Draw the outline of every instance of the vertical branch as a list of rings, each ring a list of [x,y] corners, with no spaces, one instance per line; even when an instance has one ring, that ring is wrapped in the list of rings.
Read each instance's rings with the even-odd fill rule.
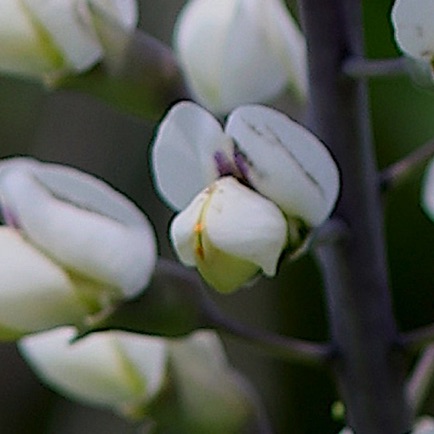
[[[346,406],[348,423],[357,434],[402,434],[409,431],[410,417],[404,395],[402,358],[397,349],[397,330],[392,311],[388,279],[383,228],[383,220],[371,134],[367,88],[365,81],[343,77],[342,66],[345,58],[363,56],[363,36],[361,2],[357,0],[300,0],[300,9],[309,52],[310,98],[308,125],[328,146],[336,158],[341,169],[342,193],[336,212],[337,216],[347,224],[349,236],[332,244],[317,245],[316,254],[324,277],[332,339],[338,352],[334,367],[339,389]]]

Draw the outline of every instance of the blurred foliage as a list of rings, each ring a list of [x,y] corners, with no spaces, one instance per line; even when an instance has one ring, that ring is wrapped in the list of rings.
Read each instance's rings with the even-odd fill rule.
[[[36,85],[2,77],[0,81],[0,155],[31,154],[39,158],[71,164],[101,176],[134,199],[149,215],[159,233],[160,251],[165,256],[172,255],[165,236],[171,214],[153,192],[148,166],[148,146],[152,137],[154,125],[116,112],[91,98],[66,92],[48,93]],[[420,169],[407,182],[385,197],[386,228],[393,295],[398,322],[403,331],[434,321],[434,253],[434,226],[423,214],[419,205],[420,182],[422,173]],[[326,370],[291,366],[269,358],[231,337],[226,341],[233,363],[252,380],[263,397],[277,434],[337,433],[341,425],[332,420],[331,409],[337,398],[332,381]],[[120,434],[134,431],[113,415],[67,402],[41,387],[11,344],[0,346],[1,385],[0,430],[2,434],[71,434],[99,432]],[[313,260],[307,257],[293,264],[284,264],[279,277],[274,281],[263,281],[232,296],[214,296],[224,309],[241,320],[294,336],[321,340],[327,338],[327,324],[320,278]],[[375,79],[371,84],[372,114],[379,166],[384,167],[401,158],[434,135],[434,94],[418,88],[407,78]],[[398,56],[388,17],[392,2],[388,0],[365,1],[366,40],[368,55],[374,58]],[[185,1],[179,0],[141,1],[141,26],[154,36],[168,43],[177,11]]]

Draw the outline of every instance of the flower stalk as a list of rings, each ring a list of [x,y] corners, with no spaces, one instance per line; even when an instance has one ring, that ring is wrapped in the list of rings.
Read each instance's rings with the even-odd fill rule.
[[[334,370],[339,389],[346,406],[348,423],[357,434],[392,434],[408,432],[410,428],[410,413],[405,400],[402,359],[401,353],[397,351],[397,330],[390,297],[383,229],[383,220],[371,134],[366,81],[342,77],[342,69],[345,58],[363,57],[362,12],[360,2],[350,0],[343,2],[335,0],[301,0],[300,7],[308,46],[310,78],[310,105],[308,113],[308,125],[330,148],[340,165],[343,189],[335,214],[348,225],[348,238],[329,244],[318,244],[316,254],[324,279],[332,339],[337,347],[338,355],[335,361]]]

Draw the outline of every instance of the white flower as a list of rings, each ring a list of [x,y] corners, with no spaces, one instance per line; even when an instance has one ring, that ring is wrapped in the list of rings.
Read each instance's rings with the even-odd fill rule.
[[[120,299],[137,295],[149,282],[156,260],[156,244],[153,231],[147,219],[135,205],[102,181],[75,169],[59,165],[42,163],[28,158],[15,158],[0,161],[0,200],[3,216],[7,226],[0,227],[0,336],[11,337],[64,324],[76,324],[87,320],[92,315],[107,310]]]
[[[434,56],[434,28],[432,21],[434,14],[434,0],[396,0],[392,10],[392,21],[395,32],[395,39],[399,47],[406,55],[415,59],[431,62]]]
[[[176,391],[181,403],[183,414],[194,428],[194,433],[211,432],[230,434],[245,432],[246,424],[253,421],[255,416],[255,395],[247,383],[234,370],[229,364],[221,341],[215,333],[208,331],[198,331],[186,339],[172,341],[169,348],[171,373]]]
[[[328,151],[319,140],[304,128],[277,111],[261,106],[246,106],[236,109],[229,117],[224,131],[215,118],[199,106],[189,102],[183,102],[172,108],[160,126],[153,149],[153,164],[157,188],[173,209],[181,212],[173,221],[170,234],[175,248],[182,262],[198,268],[205,280],[220,291],[227,292],[239,287],[261,269],[269,276],[274,276],[282,252],[286,247],[293,255],[302,248],[312,228],[322,224],[332,211],[339,191],[339,176],[337,168]]]
[[[288,85],[303,98],[307,91],[306,45],[298,27],[281,0],[190,0],[178,16],[174,37],[174,46],[192,91],[200,102],[214,112],[226,113],[238,106],[243,104],[267,101],[275,97]]]
[[[142,416],[147,404],[158,394],[166,379],[167,345],[163,339],[119,331],[110,331],[94,333],[71,344],[76,331],[71,327],[63,327],[23,338],[19,342],[20,352],[42,380],[61,394],[91,405],[107,407],[127,417],[138,418]]]
[[[83,72],[103,59],[108,60],[111,66],[125,45],[138,20],[138,12],[136,0],[0,0],[0,72],[45,80],[49,80],[63,74]],[[117,39],[115,44],[109,29],[115,34]]]

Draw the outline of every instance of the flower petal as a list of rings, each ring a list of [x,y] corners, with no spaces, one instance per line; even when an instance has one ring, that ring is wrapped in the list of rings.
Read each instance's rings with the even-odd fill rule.
[[[61,268],[24,240],[16,230],[6,227],[0,227],[0,325],[8,327],[22,333],[41,330],[53,327],[59,324],[77,323],[88,313],[75,295],[73,285],[68,276]]]
[[[270,201],[241,184],[232,177],[223,177],[214,184],[204,220],[205,230],[211,243],[224,252],[251,262],[262,268],[265,274],[271,276],[275,274],[278,261],[287,241],[287,223],[281,211]]]
[[[98,61],[102,56],[103,52],[91,22],[91,17],[85,3],[74,0],[22,0],[26,7],[32,15],[46,31],[50,36],[56,46],[58,46],[70,68],[76,71],[83,71]]]
[[[184,71],[188,82],[198,101],[214,111],[221,111],[221,94],[223,58],[225,54],[226,42],[226,36],[238,3],[232,0],[194,0],[186,3],[178,16],[174,32],[174,47]]]
[[[52,258],[69,268],[99,281],[122,289],[125,296],[133,296],[147,284],[151,276],[156,259],[156,245],[154,235],[150,224],[137,208],[120,194],[101,181],[77,170],[56,165],[45,164],[26,159],[12,159],[0,164],[0,193],[4,211],[11,214],[33,243],[38,246]]]
[[[300,218],[309,224],[315,226],[320,224],[328,217],[336,202],[339,190],[339,174],[335,163],[329,152],[321,142],[307,130],[281,113],[266,107],[253,105],[237,108],[230,116],[225,130],[235,141],[239,149],[239,158],[245,166],[245,175],[253,187],[280,206],[287,215]]]
[[[69,341],[74,337],[75,331],[71,328],[65,327],[25,338],[19,342],[20,352],[44,381],[62,394],[95,405],[111,407],[121,412],[137,411],[137,407],[143,407],[147,399],[151,398],[160,387],[164,378],[166,354],[166,346],[162,339],[143,336],[125,332],[111,331],[94,333],[73,344]],[[148,390],[148,384],[152,386]]]
[[[430,61],[434,56],[434,27],[432,23],[432,18],[434,15],[434,2],[431,0],[396,0],[392,9],[392,21],[395,31],[395,39],[399,47],[403,52],[411,57],[423,59]]]
[[[170,206],[176,210],[183,209],[204,188],[217,178],[219,174],[215,159],[215,153],[223,151],[230,152],[232,141],[223,133],[222,128],[216,119],[209,113],[196,104],[189,102],[181,102],[171,109],[160,125],[153,148],[152,156],[153,166],[157,187]]]
[[[44,38],[44,32],[36,26],[22,2],[18,2],[15,0],[2,0],[0,3],[0,40],[2,41],[0,45],[0,70],[7,73],[17,73],[32,77],[37,77],[51,70],[52,68],[61,66],[61,60],[57,58],[57,54],[55,48],[47,38]]]
[[[289,74],[283,64],[281,53],[277,54],[274,49],[270,35],[276,23],[275,16],[270,17],[268,3],[261,1],[242,0],[237,2],[237,7],[227,31],[223,61],[221,65],[222,73],[220,87],[220,106],[218,112],[227,113],[240,105],[258,102],[267,101],[276,96],[283,90],[289,80]]]
[[[434,159],[429,164],[426,169],[423,181],[422,195],[421,200],[421,204],[424,210],[430,219],[434,221]]]
[[[287,223],[281,211],[271,202],[241,184],[232,177],[225,177],[220,179],[198,195],[188,207],[173,220],[171,228],[171,238],[180,260],[187,265],[196,266],[205,280],[216,289],[222,292],[231,292],[247,282],[262,268],[264,273],[271,276],[275,274],[278,261],[287,241]]]

